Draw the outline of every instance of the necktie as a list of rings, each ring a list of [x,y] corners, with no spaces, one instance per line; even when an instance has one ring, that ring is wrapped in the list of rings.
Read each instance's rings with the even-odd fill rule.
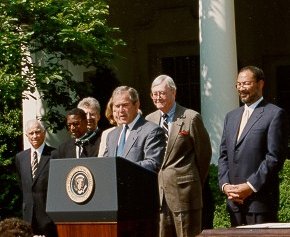
[[[38,166],[37,152],[35,151],[33,152],[32,161],[32,176],[34,180],[35,176]]]
[[[121,136],[118,147],[117,148],[117,156],[119,156],[119,157],[123,155],[124,145],[125,147],[126,135],[128,127],[128,125],[125,125],[123,128]]]
[[[75,146],[76,144],[76,158],[80,158],[80,156],[82,149],[81,144],[79,139],[76,139]]]
[[[163,119],[162,127],[164,130],[166,138],[166,142],[168,139],[169,134],[168,127],[168,115],[166,114],[164,114],[162,115]]]
[[[238,137],[238,141],[246,124],[249,118],[250,114],[250,113],[249,109],[246,109],[245,107],[242,118],[240,125]]]

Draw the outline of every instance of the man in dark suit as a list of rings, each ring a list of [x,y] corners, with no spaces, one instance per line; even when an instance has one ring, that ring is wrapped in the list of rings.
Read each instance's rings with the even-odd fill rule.
[[[100,113],[101,111],[100,105],[97,99],[96,99],[92,97],[85,97],[79,102],[77,107],[81,109],[86,113],[87,121],[88,134],[90,134],[90,143],[92,144],[96,144],[98,150],[99,150],[99,148],[101,141],[102,130],[98,127],[98,123],[101,117]],[[98,155],[98,151],[97,152],[96,156]]]
[[[100,131],[98,130],[93,132],[88,130],[87,125],[87,119],[86,114],[81,108],[75,108],[67,112],[66,117],[66,122],[68,130],[72,137],[60,145],[56,150],[52,152],[52,158],[56,159],[57,158],[71,158],[92,157],[96,157],[98,153],[100,141]],[[96,132],[96,134],[93,133]]]
[[[185,237],[198,235],[201,231],[202,197],[202,189],[208,173],[211,156],[211,147],[210,140],[199,113],[181,106],[175,102],[176,92],[176,86],[172,78],[166,75],[159,75],[153,82],[151,88],[151,96],[154,104],[158,110],[149,115],[145,118],[163,127],[167,133],[168,139],[167,146],[163,162],[158,177],[161,209],[160,218],[160,237]]]
[[[26,124],[25,133],[32,147],[21,152],[16,155],[16,166],[20,177],[23,196],[23,219],[31,224],[35,235],[44,235],[47,237],[56,237],[57,235],[56,227],[50,218],[46,213],[46,201],[48,181],[49,167],[50,156],[53,149],[44,143],[46,132],[44,126],[39,120],[29,120]]]
[[[254,66],[248,66],[241,69],[238,75],[236,86],[238,92],[241,100],[245,105],[230,112],[226,115],[220,149],[220,156],[218,161],[219,179],[219,184],[220,188],[227,196],[227,204],[232,226],[270,222],[274,222],[278,221],[277,215],[279,203],[279,180],[278,173],[282,168],[286,157],[287,141],[287,123],[286,114],[284,110],[276,106],[265,101],[262,94],[264,83],[264,74],[262,70]]]
[[[118,123],[123,125],[116,128],[108,134],[106,142],[106,149],[104,155],[106,157],[112,157],[119,156],[141,165],[143,167],[153,171],[158,172],[160,168],[164,154],[166,143],[164,132],[160,127],[155,124],[144,119],[138,112],[140,105],[138,92],[133,88],[125,86],[122,86],[115,89],[112,96],[113,106],[113,111],[115,111],[118,118]],[[123,141],[125,142],[123,146]]]

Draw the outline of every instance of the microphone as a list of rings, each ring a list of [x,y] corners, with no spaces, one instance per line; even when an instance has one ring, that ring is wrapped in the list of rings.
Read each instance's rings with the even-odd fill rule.
[[[82,146],[89,142],[92,137],[93,139],[94,135],[95,137],[96,131],[89,131],[86,133],[75,142],[75,145],[78,146]]]

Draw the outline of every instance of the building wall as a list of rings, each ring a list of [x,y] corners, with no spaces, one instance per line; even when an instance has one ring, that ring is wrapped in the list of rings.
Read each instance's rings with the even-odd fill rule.
[[[116,73],[121,83],[135,87],[139,92],[141,96],[141,109],[146,113],[153,110],[153,106],[149,95],[151,83],[155,76],[161,73],[159,58],[167,56],[180,56],[188,54],[199,55],[198,42],[198,10],[197,5],[198,1],[187,0],[177,1],[156,1],[152,0],[144,1],[138,0],[133,2],[116,0],[110,2],[111,24],[121,27],[121,36],[128,45],[117,52],[123,57],[115,62]]]

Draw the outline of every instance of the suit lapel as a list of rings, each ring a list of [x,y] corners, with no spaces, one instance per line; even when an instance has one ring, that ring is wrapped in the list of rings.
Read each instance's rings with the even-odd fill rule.
[[[237,141],[237,145],[242,141],[243,141],[246,135],[249,131],[254,125],[262,116],[264,111],[264,107],[257,107],[253,112],[248,121],[242,133],[238,142]]]
[[[138,137],[138,134],[141,133],[142,129],[142,123],[144,123],[144,119],[141,117],[140,117],[135,124],[130,132],[130,133],[126,141],[124,149],[124,157],[126,157],[130,150],[133,146]]]
[[[39,176],[42,172],[42,171],[49,161],[50,159],[49,149],[48,149],[47,145],[45,145],[43,151],[41,155],[40,161],[38,165],[38,167],[36,171],[35,177],[33,181],[33,183],[37,180]]]
[[[27,149],[25,152],[25,154],[20,158],[25,160],[23,160],[24,170],[26,171],[24,175],[26,176],[25,178],[26,180],[30,180],[32,184],[33,179],[32,181],[31,163],[31,149]]]
[[[108,143],[112,144],[112,148],[109,148],[109,151],[110,149],[113,155],[111,155],[116,157],[117,155],[118,141],[123,128],[123,126],[118,126],[113,133],[114,133],[112,137],[109,138],[112,139],[112,140],[113,141]],[[112,150],[113,149],[115,150]]]
[[[159,110],[155,111],[152,115],[152,116],[150,120],[158,125],[160,125],[161,116],[161,112]]]
[[[183,112],[179,105],[177,103],[176,107],[175,114],[171,125],[169,134],[169,138],[166,149],[164,160],[163,164],[165,164],[168,159],[171,152],[174,147],[175,142],[182,127],[184,123],[184,121],[182,120],[186,119],[186,117]]]
[[[257,121],[261,118],[264,111],[264,108],[262,107],[258,108],[256,108],[253,112],[246,125],[241,135],[240,141],[241,140],[242,140],[249,131]]]
[[[241,106],[237,113],[235,113],[234,117],[227,121],[233,121],[232,127],[228,130],[233,134],[230,134],[230,137],[232,137],[235,139],[232,139],[233,143],[233,148],[236,144],[237,146],[237,139],[239,131],[239,129],[243,113],[244,110]]]

